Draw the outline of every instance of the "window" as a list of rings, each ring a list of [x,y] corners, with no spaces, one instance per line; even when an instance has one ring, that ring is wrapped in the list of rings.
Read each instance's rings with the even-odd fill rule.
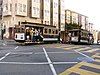
[[[84,32],[81,32],[81,36],[86,37],[88,36],[88,33]]]
[[[54,8],[58,7],[58,4],[54,2]]]
[[[0,5],[0,13],[2,9],[2,8]]]
[[[15,30],[16,34],[18,32],[20,32],[20,28],[16,28],[16,32]]]
[[[78,31],[74,31],[74,33],[72,30],[71,35],[74,36],[78,36]]]
[[[23,12],[26,12],[26,6],[27,5],[23,4]]]
[[[46,20],[45,23],[46,25]]]
[[[47,33],[47,29],[45,29],[44,33]]]
[[[36,2],[36,0],[32,0],[35,2]]]
[[[15,3],[15,11],[17,11],[17,3]]]
[[[34,14],[36,14],[36,9],[37,8],[33,7]]]
[[[34,2],[40,3],[40,0],[34,0]]]
[[[49,2],[49,0],[44,0],[47,2]]]
[[[39,2],[40,4],[40,0],[36,0],[38,4]]]
[[[49,21],[46,22],[49,24]]]
[[[24,32],[25,30],[23,27],[21,32]]]
[[[49,33],[51,34],[51,29],[49,29]]]
[[[8,9],[8,4],[5,4],[5,7],[7,11]]]
[[[10,4],[10,11],[12,11],[12,4]]]
[[[40,12],[39,8],[33,7],[33,10],[34,14],[39,14]]]
[[[74,36],[78,36],[78,32],[76,32],[75,31]]]
[[[65,19],[65,15],[63,13],[61,16],[62,19]]]
[[[56,34],[58,34],[58,30],[56,30]]]
[[[19,12],[22,12],[22,4],[19,3]]]
[[[47,10],[45,10],[45,16],[47,16]]]
[[[55,32],[53,29],[52,31],[53,35]]]
[[[37,8],[37,14],[41,13],[40,12],[39,8]]]

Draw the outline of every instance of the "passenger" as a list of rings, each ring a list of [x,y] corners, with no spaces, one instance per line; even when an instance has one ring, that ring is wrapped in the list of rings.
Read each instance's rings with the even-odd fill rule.
[[[38,41],[38,35],[39,35],[37,30],[35,28],[35,33],[34,38],[35,36],[35,41]]]
[[[31,37],[31,41],[34,42],[35,42],[35,36],[34,38],[35,32],[33,27],[31,31],[30,30]]]
[[[33,39],[33,29],[31,29],[30,32],[31,38],[31,42]]]
[[[35,30],[33,28],[33,37],[32,42],[35,42],[36,41],[35,34]]]
[[[29,42],[29,35],[27,35],[27,39]]]
[[[26,38],[28,42],[30,39],[30,33],[28,28],[26,28]]]
[[[41,41],[43,41],[43,37],[41,32],[39,28],[38,33],[38,37],[39,41],[43,42]]]

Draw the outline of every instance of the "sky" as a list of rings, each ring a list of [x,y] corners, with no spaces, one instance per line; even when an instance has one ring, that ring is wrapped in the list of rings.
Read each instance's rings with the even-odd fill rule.
[[[79,13],[85,15],[89,17],[89,22],[90,22],[94,24],[93,27],[95,30],[100,30],[100,22],[99,24],[100,20],[99,18],[100,16],[100,0],[65,0],[65,9],[69,9]]]

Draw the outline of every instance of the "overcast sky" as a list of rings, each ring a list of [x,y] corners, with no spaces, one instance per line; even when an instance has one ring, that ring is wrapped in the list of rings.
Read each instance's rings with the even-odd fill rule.
[[[93,23],[94,25],[94,29],[100,30],[100,0],[65,0],[65,8],[68,9],[72,10],[87,16],[89,17],[89,21]]]

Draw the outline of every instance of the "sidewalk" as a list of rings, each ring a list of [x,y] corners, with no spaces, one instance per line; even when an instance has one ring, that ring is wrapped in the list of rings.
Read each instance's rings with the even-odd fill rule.
[[[7,39],[1,40],[0,38],[0,46],[5,45],[3,44],[7,45],[14,44],[16,43],[15,40],[11,40]]]
[[[0,40],[0,46],[4,45],[3,44],[3,40]]]

